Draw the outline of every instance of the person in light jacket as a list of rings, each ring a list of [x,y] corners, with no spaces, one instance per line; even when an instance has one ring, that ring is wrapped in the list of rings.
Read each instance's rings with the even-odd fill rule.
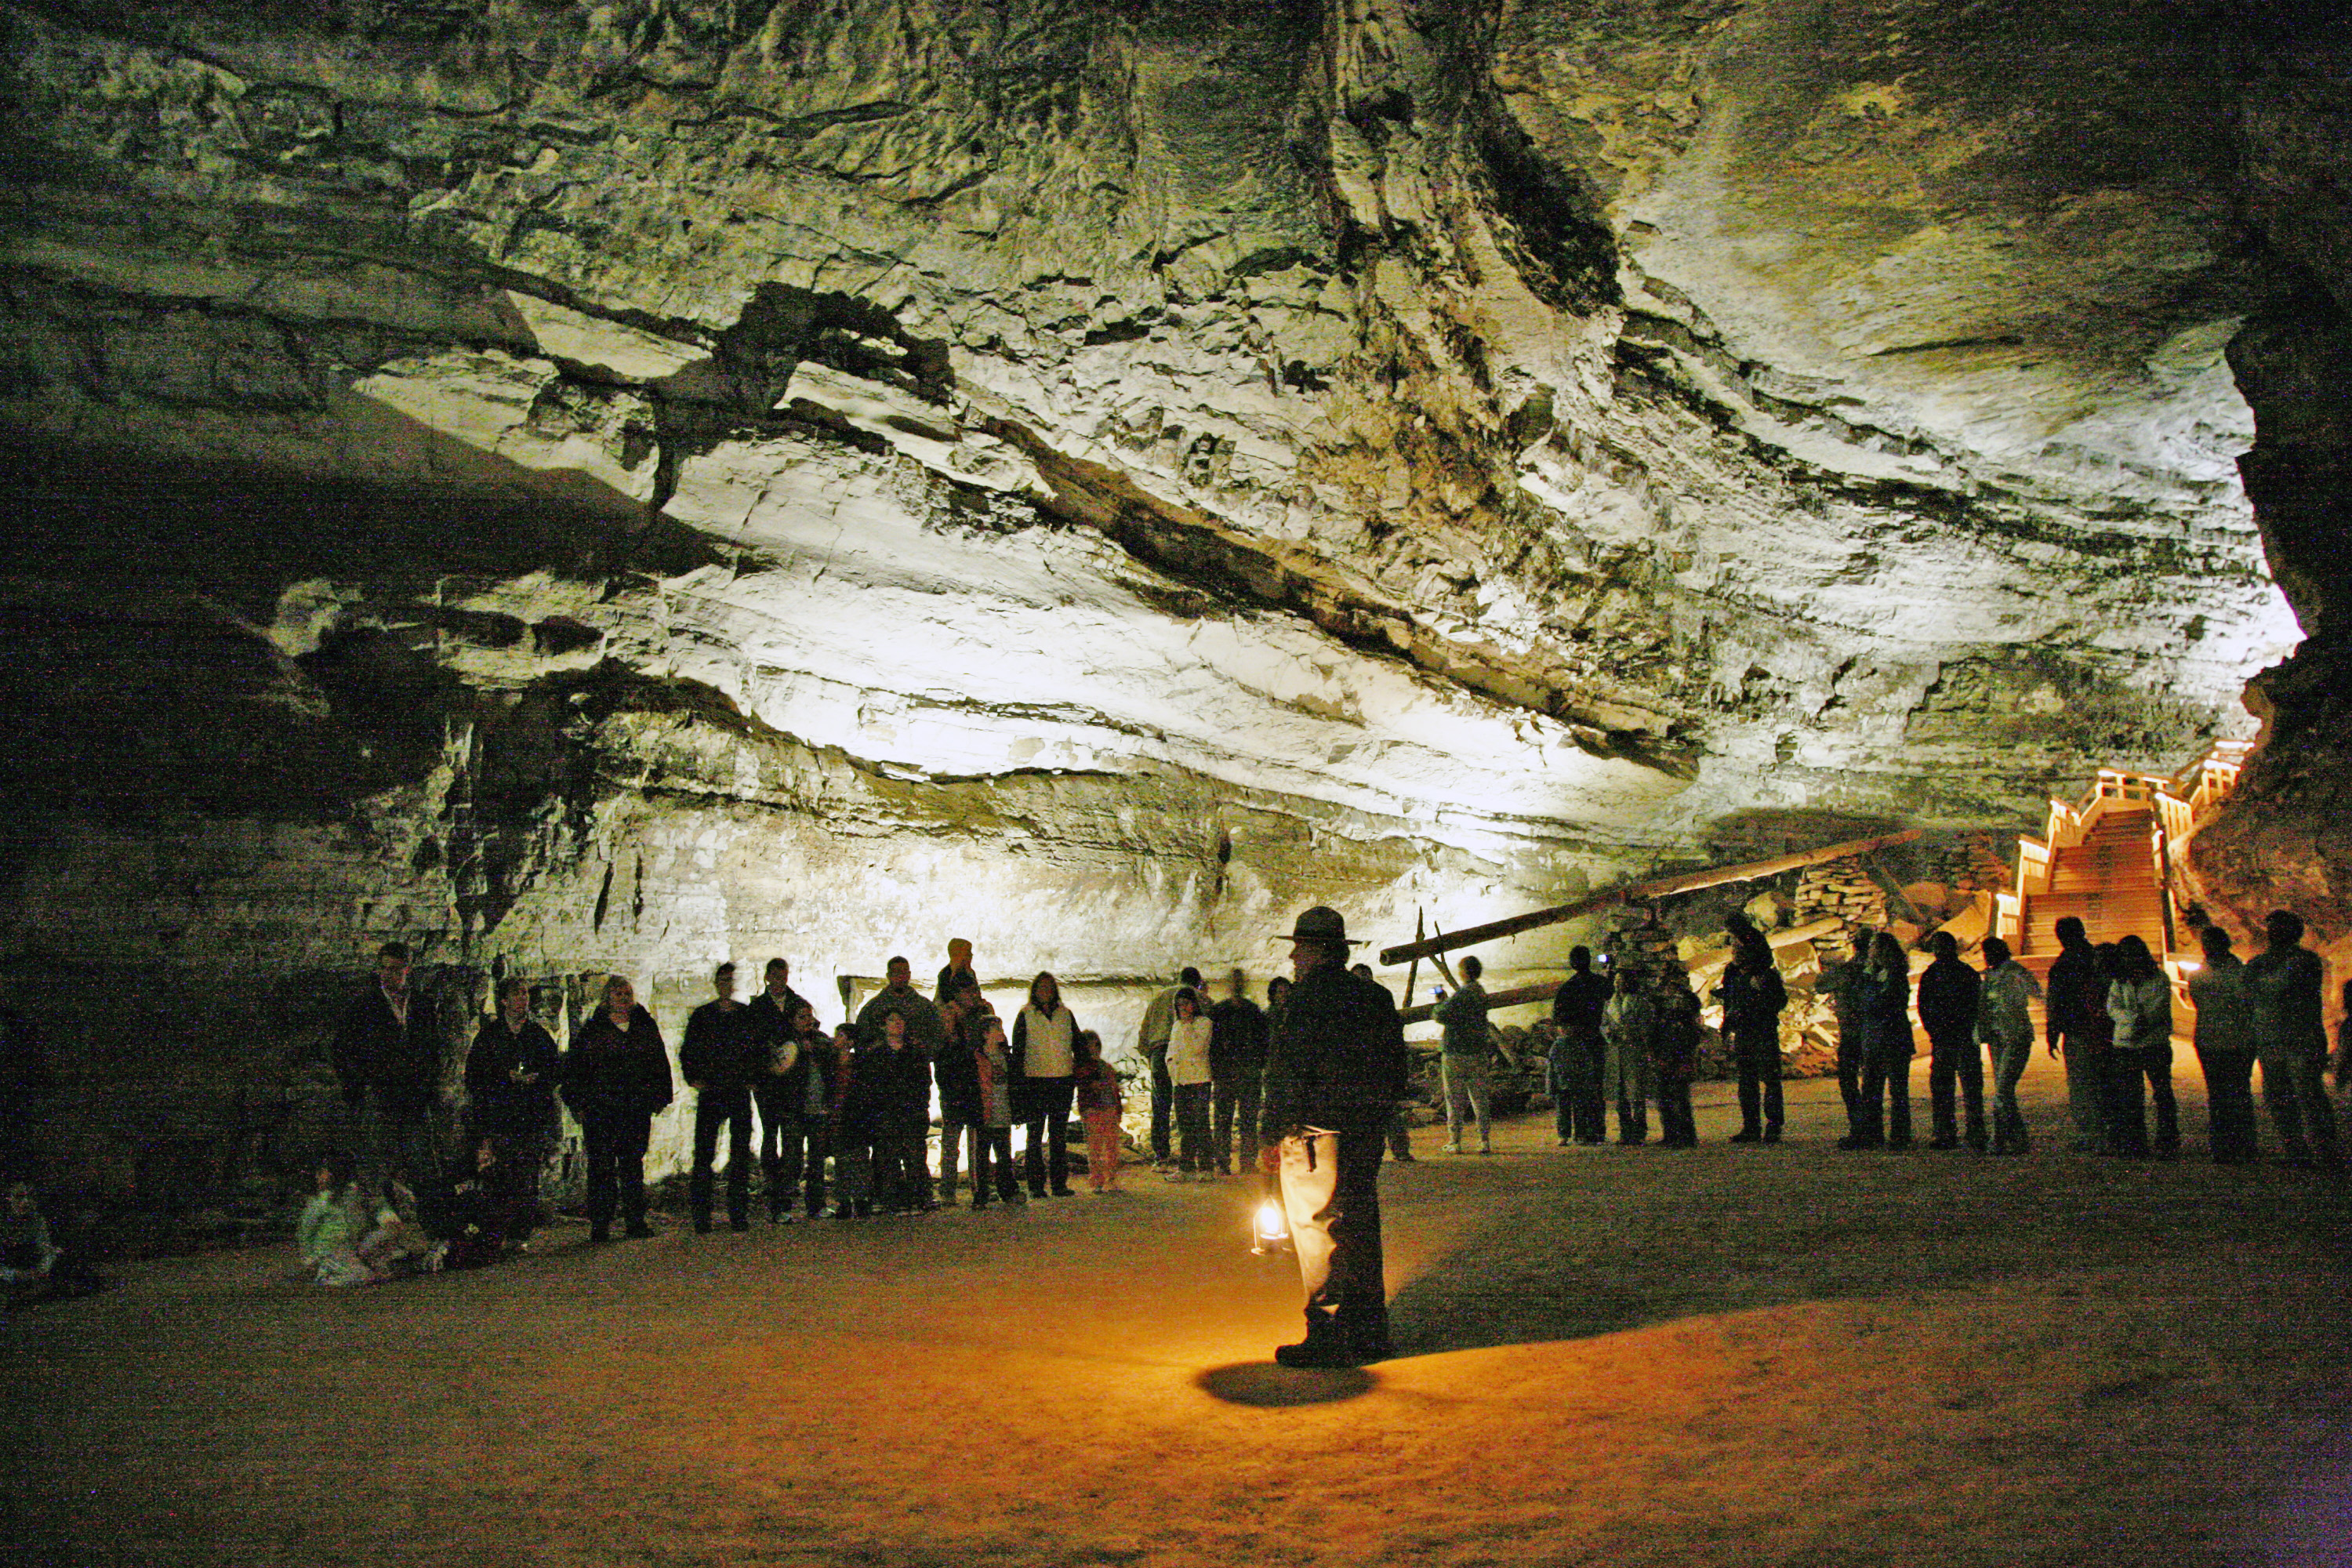
[[[1443,1028],[1442,1072],[1449,1136],[1447,1153],[1462,1153],[1465,1116],[1475,1113],[1481,1154],[1491,1154],[1490,1086],[1493,1047],[1486,996],[1481,984],[1482,962],[1471,955],[1459,965],[1463,983],[1451,994],[1441,994],[1431,1014]]]
[[[2223,928],[2208,924],[2199,932],[2204,960],[2187,985],[2196,1016],[2194,1045],[2208,1087],[2210,1152],[2217,1163],[2253,1163],[2259,1156],[2259,1141],[2252,1091],[2252,1073],[2256,1058],[2252,1027],[2251,1001],[2244,980],[2243,965],[2231,950],[2232,940]]]
[[[1994,1073],[1991,1153],[1998,1155],[2021,1155],[2029,1150],[2030,1139],[2016,1094],[2017,1084],[2030,1059],[2034,1039],[2029,1005],[2042,996],[2042,989],[2031,972],[2016,962],[2006,941],[1990,936],[1981,944],[1986,967],[1981,984],[1976,1029],[1978,1038],[1990,1052]]]
[[[1655,1050],[1658,1010],[1646,987],[1646,977],[1639,966],[1629,963],[1619,965],[1615,978],[1616,991],[1604,1009],[1602,1027],[1607,1052],[1603,1090],[1616,1099],[1621,1143],[1630,1145],[1646,1142],[1651,1063]]]
[[[1078,1025],[1069,1008],[1061,1001],[1056,978],[1048,971],[1034,977],[1027,1001],[1016,1016],[1012,1037],[1013,1076],[1016,1088],[1016,1110],[1027,1126],[1024,1171],[1031,1197],[1069,1196],[1066,1127],[1071,1110]],[[1166,1069],[1163,1048],[1159,1069]]]
[[[1167,1067],[1171,1086],[1178,1136],[1178,1168],[1168,1176],[1177,1182],[1211,1178],[1215,1167],[1211,1119],[1213,1024],[1202,1006],[1199,994],[1186,987],[1176,998],[1167,1052]]]
[[[2141,937],[2130,933],[2115,944],[2105,1007],[2115,1030],[2110,1053],[2108,1128],[2114,1152],[2127,1157],[2145,1157],[2149,1151],[2142,1084],[2156,1089],[2157,1152],[2168,1154],[2178,1151],[2177,1113],[2170,1087],[2171,993],[2169,982]]]

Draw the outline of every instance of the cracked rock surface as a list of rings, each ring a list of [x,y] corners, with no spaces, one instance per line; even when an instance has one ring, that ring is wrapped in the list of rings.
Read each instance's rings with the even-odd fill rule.
[[[1297,906],[1331,900],[1375,937],[1512,912],[1647,867],[1879,822],[2012,829],[2102,762],[2169,769],[2244,719],[2236,694],[2331,603],[2339,431],[2309,321],[2344,296],[2336,74],[2325,28],[2175,5],[1879,0],[1415,0],[488,4],[360,0],[299,8],[72,0],[5,7],[0,399],[9,439],[11,696],[28,721],[5,919],[20,951],[238,969],[278,988],[277,1035],[313,1026],[317,979],[381,936],[409,936],[469,995],[498,964],[580,987],[607,967],[639,974],[672,1017],[717,957],[790,951],[814,985],[970,934],[992,976],[1063,968],[1124,1028],[1139,976],[1265,957]]]

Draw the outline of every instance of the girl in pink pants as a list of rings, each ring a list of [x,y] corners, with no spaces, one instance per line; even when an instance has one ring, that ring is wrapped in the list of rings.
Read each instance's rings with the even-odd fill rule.
[[[1074,1075],[1077,1103],[1087,1130],[1088,1174],[1091,1190],[1097,1194],[1115,1190],[1120,1155],[1122,1103],[1118,1073],[1102,1058],[1099,1037],[1093,1031],[1083,1031],[1078,1038],[1079,1057]]]

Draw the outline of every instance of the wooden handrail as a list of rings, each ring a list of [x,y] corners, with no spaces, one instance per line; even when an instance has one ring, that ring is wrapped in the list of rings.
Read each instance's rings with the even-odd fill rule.
[[[1731,882],[1750,880],[1913,841],[1922,837],[1926,829],[1915,828],[1762,860],[1713,868],[1615,889],[1569,903],[1382,950],[1379,955],[1382,964],[1394,964],[1553,924],[1620,904],[1661,898]]]

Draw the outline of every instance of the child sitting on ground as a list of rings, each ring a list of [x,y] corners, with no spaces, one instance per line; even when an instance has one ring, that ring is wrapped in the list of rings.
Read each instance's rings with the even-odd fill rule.
[[[316,1284],[331,1287],[350,1287],[375,1283],[380,1275],[359,1257],[358,1245],[366,1229],[365,1206],[350,1154],[334,1151],[322,1159],[316,1172],[316,1190],[298,1222],[297,1242],[306,1269]]]

